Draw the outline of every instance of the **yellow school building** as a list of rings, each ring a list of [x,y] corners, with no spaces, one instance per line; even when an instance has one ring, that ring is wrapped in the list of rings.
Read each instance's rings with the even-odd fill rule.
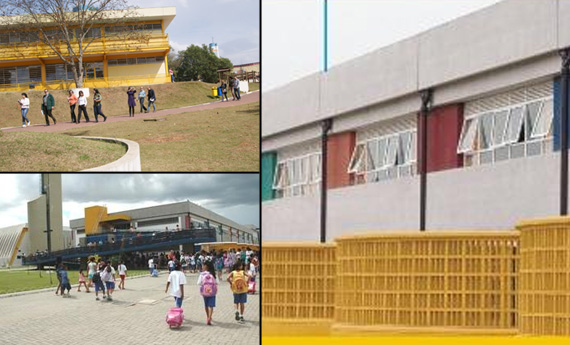
[[[166,30],[176,15],[176,7],[158,7],[152,8],[137,9],[132,21],[127,21],[118,25],[103,22],[94,26],[89,35],[95,38],[83,56],[84,72],[84,80],[83,87],[89,88],[98,87],[126,86],[136,84],[154,84],[170,82],[170,77],[167,58],[170,47]],[[50,47],[38,39],[38,33],[28,31],[12,32],[0,26],[0,91],[23,91],[31,89],[67,89],[75,87],[72,70],[57,55]],[[143,31],[145,39],[126,39],[122,33],[133,28],[128,25],[136,25],[137,29]],[[63,52],[67,50],[66,42],[54,43],[55,48]]]

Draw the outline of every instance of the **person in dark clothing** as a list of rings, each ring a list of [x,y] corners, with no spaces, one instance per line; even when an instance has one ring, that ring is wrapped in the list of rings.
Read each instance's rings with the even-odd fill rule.
[[[54,109],[55,102],[53,97],[46,88],[44,92],[43,100],[41,109],[45,117],[47,127],[48,126],[50,126],[48,116],[52,118],[55,126],[56,124],[56,120],[53,116],[52,114],[52,110]]]
[[[128,96],[129,116],[130,117],[134,117],[135,113],[135,108],[136,104],[135,97],[136,90],[135,88],[131,86],[128,90],[127,92]]]
[[[149,86],[148,89],[148,104],[147,109],[150,110],[151,103],[153,107],[153,112],[157,111],[156,110],[156,107],[154,102],[156,101],[155,91]]]
[[[95,94],[94,97],[94,109],[95,119],[97,123],[98,121],[98,115],[101,115],[104,119],[105,122],[107,118],[102,112],[101,109],[101,105],[102,97],[98,89],[94,89]]]
[[[227,95],[227,85],[225,81],[223,79],[221,82],[221,86],[220,86],[222,102],[224,101],[224,97],[225,95],[226,101],[229,101]]]

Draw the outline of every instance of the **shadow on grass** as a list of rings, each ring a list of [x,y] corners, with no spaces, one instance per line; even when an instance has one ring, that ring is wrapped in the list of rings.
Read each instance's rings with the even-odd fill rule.
[[[77,136],[85,136],[90,132],[86,130],[83,131],[79,132],[68,133],[70,132],[65,133],[61,133],[61,134],[74,137]]]
[[[242,110],[238,110],[235,112],[240,113],[244,113],[255,114],[259,114],[260,111],[259,108],[250,108],[252,109]]]

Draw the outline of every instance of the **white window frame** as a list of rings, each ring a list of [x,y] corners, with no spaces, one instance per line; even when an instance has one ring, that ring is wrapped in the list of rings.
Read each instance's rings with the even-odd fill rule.
[[[543,138],[548,136],[548,134],[551,130],[553,124],[554,118],[554,99],[547,99],[542,102],[538,111],[538,114],[532,129],[530,136],[531,139],[538,139]],[[546,128],[545,126],[546,131],[542,132],[536,133],[537,125],[542,118],[544,113],[546,108],[547,110],[546,104],[551,102],[552,106],[550,110],[550,114]]]
[[[469,116],[464,119],[461,134],[457,151],[458,154],[467,153],[475,151],[474,147],[477,137],[479,122],[479,116]],[[467,147],[463,144],[465,140],[465,136],[469,133],[464,130],[465,124],[469,121],[473,122],[469,128],[470,132],[474,131],[470,143]]]
[[[527,144],[535,142],[544,142],[542,153],[547,149],[547,143],[553,140],[551,130],[554,117],[553,100],[553,96],[548,96],[514,104],[507,106],[470,115],[464,118],[462,130],[457,149],[457,153],[465,155],[464,159],[472,164],[472,162],[479,162],[479,159],[474,160],[474,158],[491,151],[493,155],[493,163],[495,160],[495,155],[494,151],[505,146],[509,148],[509,160],[511,157],[511,148],[520,145],[526,146],[524,156],[528,154],[526,148]],[[491,145],[487,148],[481,148],[481,139],[482,123],[481,119],[488,114],[492,114]],[[504,111],[508,111],[507,122],[500,142],[495,142],[495,137],[496,115]],[[536,132],[536,127],[543,115],[547,104],[553,105],[548,120],[548,125],[540,132]],[[533,122],[532,127],[527,129],[528,117],[528,106],[540,101],[540,104],[537,115]],[[475,128],[475,133],[467,148],[464,136],[466,136],[465,125],[468,121],[472,121],[469,131]],[[526,135],[522,142],[518,141],[524,125],[525,131],[531,131],[530,137]],[[514,112],[520,110],[521,114],[516,123],[512,122],[514,118]],[[510,133],[515,133],[512,128],[518,129],[516,137]]]
[[[377,175],[376,173],[382,172],[394,167],[398,167],[413,166],[416,162],[416,148],[412,146],[417,144],[417,129],[408,129],[410,130],[401,131],[372,138],[357,142],[353,151],[348,167],[347,172],[358,177],[373,175]],[[410,139],[406,148],[401,147],[402,142],[401,137],[405,134],[410,135]],[[404,156],[409,157],[408,161],[402,162],[397,161],[402,148]],[[371,144],[376,146],[376,157],[371,157],[371,153],[369,147]],[[378,160],[379,156],[383,160],[379,166],[375,166],[374,160]],[[381,141],[386,143],[383,149],[384,153],[380,156]],[[373,182],[378,179],[372,178]],[[392,157],[387,157],[389,153]]]
[[[310,194],[311,187],[318,186],[321,180],[320,172],[321,152],[313,152],[311,153],[285,159],[278,161],[277,165],[276,173],[274,177],[273,188],[283,196],[293,196]]]

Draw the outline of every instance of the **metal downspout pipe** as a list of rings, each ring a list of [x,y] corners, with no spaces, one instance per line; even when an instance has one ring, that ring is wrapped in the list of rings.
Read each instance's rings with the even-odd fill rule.
[[[321,191],[320,214],[320,242],[325,244],[326,240],[326,229],[327,207],[327,182],[328,178],[327,173],[327,166],[328,144],[328,135],[332,128],[333,123],[332,119],[327,119],[322,122],[321,149]]]
[[[427,152],[428,142],[427,138],[428,134],[427,123],[427,118],[431,110],[433,99],[433,89],[428,89],[421,92],[421,100],[422,102],[420,114],[421,128],[420,134],[421,132],[420,167],[420,231],[426,231],[426,217],[427,195]]]

